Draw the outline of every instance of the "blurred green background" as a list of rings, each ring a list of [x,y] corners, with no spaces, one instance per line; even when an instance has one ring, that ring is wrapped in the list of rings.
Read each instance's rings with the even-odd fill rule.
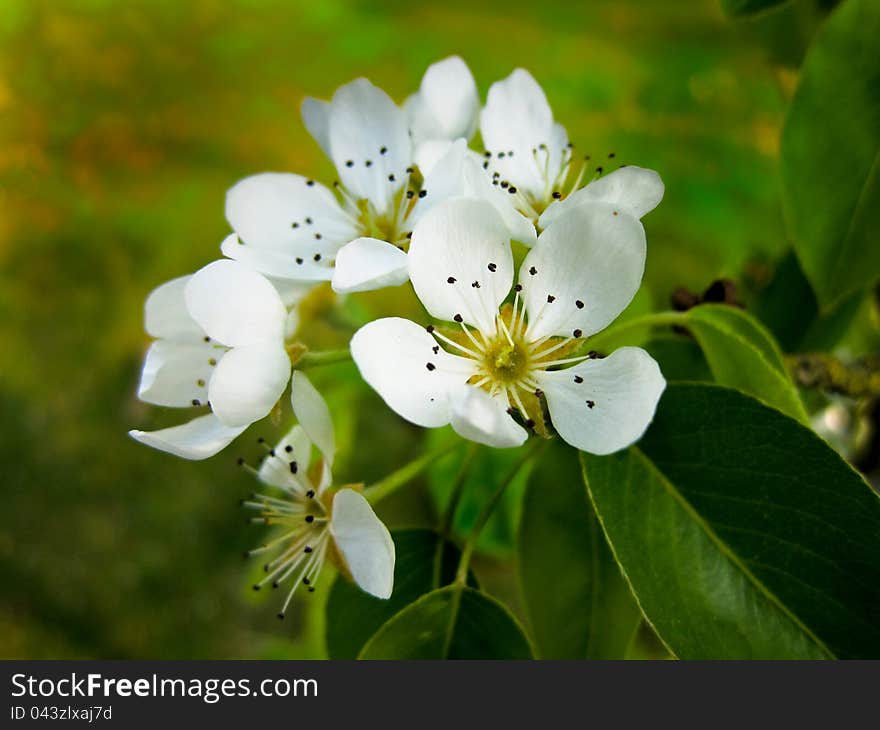
[[[237,500],[255,486],[234,464],[239,454],[255,460],[259,450],[250,435],[206,463],[186,462],[137,445],[125,431],[175,423],[189,417],[140,404],[134,395],[146,338],[142,328],[142,302],[153,286],[210,262],[227,230],[223,215],[224,191],[241,176],[266,170],[297,171],[332,181],[333,171],[301,124],[298,108],[304,94],[328,98],[339,84],[364,74],[400,101],[414,91],[427,64],[455,52],[469,62],[482,92],[518,65],[533,71],[580,151],[660,170],[668,189],[662,206],[645,220],[649,241],[647,292],[662,307],[677,284],[701,291],[713,278],[726,274],[759,287],[786,246],[779,204],[776,151],[785,108],[797,78],[785,62],[796,62],[814,24],[810,13],[794,7],[755,23],[731,23],[713,0],[529,3],[516,0],[442,3],[263,0],[132,1],[2,0],[0,8],[0,455],[3,466],[0,534],[0,657],[186,658],[320,657],[324,654],[320,590],[297,605],[284,625],[273,618],[279,598],[250,591],[252,571],[240,553],[260,540],[259,528],[247,525]],[[352,481],[374,481],[416,455],[424,434],[395,418],[345,364],[314,373],[314,380],[332,403],[342,444],[341,474]],[[495,548],[474,566],[484,585],[520,611],[504,525],[495,528]],[[433,503],[423,484],[382,505],[379,513],[393,526],[431,523]],[[402,290],[361,297],[353,306],[379,311],[413,306]],[[320,344],[344,344],[339,332],[315,330]],[[279,433],[269,424],[251,432],[272,439]]]

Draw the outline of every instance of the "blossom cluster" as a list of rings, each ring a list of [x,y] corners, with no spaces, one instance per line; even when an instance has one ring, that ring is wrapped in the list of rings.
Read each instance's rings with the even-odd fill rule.
[[[297,366],[299,305],[312,289],[328,282],[337,296],[409,284],[432,320],[418,323],[391,315],[365,323],[351,338],[350,353],[364,380],[403,418],[426,429],[449,425],[463,438],[496,448],[517,447],[531,436],[560,438],[580,450],[609,454],[634,443],[649,425],[666,384],[655,361],[641,348],[623,347],[604,357],[588,350],[587,338],[605,328],[627,307],[641,284],[646,258],[646,238],[641,218],[659,203],[665,190],[656,172],[628,165],[607,173],[576,155],[564,127],[555,121],[543,90],[527,71],[519,69],[491,86],[483,107],[473,76],[461,58],[451,57],[430,66],[418,90],[400,105],[363,77],[339,88],[328,102],[307,97],[302,104],[303,123],[337,170],[338,180],[331,186],[295,173],[262,173],[240,180],[226,194],[226,217],[232,230],[219,247],[224,257],[152,291],[145,304],[146,331],[155,339],[145,357],[138,394],[143,401],[161,406],[198,408],[199,415],[180,426],[130,434],[144,444],[191,460],[211,457],[274,409],[289,387],[297,423],[254,472],[282,496],[256,495],[246,503],[260,512],[256,520],[285,528],[279,537],[253,552],[278,551],[266,565],[266,583],[291,585],[285,609],[298,585],[312,587],[326,557],[369,593],[385,598],[392,592],[394,544],[358,485],[333,486],[333,426],[326,403]],[[514,242],[526,252],[517,269]]]

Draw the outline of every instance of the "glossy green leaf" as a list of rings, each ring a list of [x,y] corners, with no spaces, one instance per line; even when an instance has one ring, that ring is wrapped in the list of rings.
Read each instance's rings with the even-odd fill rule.
[[[464,540],[470,533],[474,523],[490,494],[494,491],[499,477],[507,473],[521,457],[519,449],[498,449],[484,448],[478,450],[469,467],[462,490],[461,499],[455,514],[451,529],[452,535]],[[514,550],[521,503],[528,476],[529,466],[520,471],[504,493],[487,524],[481,533],[476,546],[480,553],[503,559],[508,558]],[[442,513],[449,501],[451,491],[465,456],[465,451],[461,450],[439,462],[426,474],[438,513]],[[429,443],[439,436],[429,435]]]
[[[755,304],[755,314],[771,331],[784,351],[793,352],[812,350],[830,350],[840,342],[858,315],[864,299],[864,294],[860,292],[849,295],[827,312],[821,312],[811,287],[803,272],[794,252],[790,251],[779,262],[768,285],[761,291]]]
[[[880,278],[880,246],[876,246],[876,232],[880,227],[880,67],[877,39],[880,35],[880,4],[874,0],[846,0],[833,12],[807,56],[782,137],[781,155],[786,218],[800,260],[823,310]]]
[[[393,595],[386,601],[366,594],[351,582],[340,577],[334,582],[326,607],[326,636],[328,655],[334,659],[352,659],[356,657],[367,640],[390,618],[423,595],[453,580],[461,551],[432,530],[424,529],[407,529],[392,532],[396,554]]]
[[[697,306],[687,312],[688,327],[696,338],[705,356],[715,380],[720,384],[741,390],[754,396],[805,423],[809,421],[798,393],[787,372],[781,351],[766,328],[742,309],[724,305],[708,304]]]
[[[523,505],[518,543],[518,562],[521,584],[539,657],[547,659],[624,659],[642,616],[611,553],[582,484],[577,452],[563,443],[558,443],[546,451],[530,478]]]
[[[880,500],[863,479],[814,433],[788,417],[739,392],[713,385],[671,384],[663,396],[655,421],[638,446],[609,457],[582,456],[586,483],[604,531],[642,609],[660,637],[680,658],[759,658],[880,657]]]
[[[724,11],[728,16],[739,18],[753,16],[776,8],[789,2],[789,0],[721,0],[721,4]]]
[[[685,380],[692,381],[712,381],[713,377],[702,351],[693,338],[685,335],[677,334],[655,335],[643,344],[644,349],[648,351],[657,362],[663,374],[667,381]]]
[[[451,585],[427,594],[404,609],[383,625],[364,647],[359,657],[364,659],[532,659],[532,651],[524,632],[510,612],[497,600],[472,588],[458,585]]]

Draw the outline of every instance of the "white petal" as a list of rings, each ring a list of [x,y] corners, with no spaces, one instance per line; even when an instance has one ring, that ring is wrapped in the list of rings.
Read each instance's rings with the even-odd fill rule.
[[[568,209],[545,230],[525,259],[520,270],[519,282],[523,287],[523,297],[529,316],[528,333],[530,338],[537,339],[548,335],[571,336],[579,329],[581,336],[588,336],[604,328],[626,308],[639,288],[644,270],[646,254],[645,231],[638,219],[608,204],[595,203]]]
[[[655,208],[663,198],[665,187],[659,175],[656,171],[634,166],[625,166],[594,181],[560,201],[548,207],[540,218],[539,223],[542,228],[547,228],[565,209],[592,202],[605,202],[640,218]]]
[[[449,321],[459,317],[483,331],[494,331],[494,322],[499,306],[510,291],[513,275],[513,260],[508,231],[490,203],[474,199],[457,199],[438,204],[420,219],[414,229],[408,256],[410,277],[416,293],[426,308],[435,317]]]
[[[384,318],[369,323],[356,332],[351,341],[351,352],[363,378],[385,401],[399,415],[417,425],[424,427],[438,427],[448,424],[450,419],[448,396],[450,389],[462,385],[476,370],[475,364],[471,361],[445,352],[424,328],[408,320],[397,318]]]
[[[284,328],[284,334],[285,340],[292,339],[296,334],[299,328],[300,323],[299,310],[293,307],[288,313]]]
[[[329,247],[325,245],[317,246],[310,245],[306,250],[288,252],[277,249],[256,247],[242,244],[236,234],[231,234],[221,243],[221,252],[229,258],[239,262],[273,279],[283,279],[299,283],[313,283],[330,280],[333,274],[332,261],[341,244],[337,241]],[[315,261],[315,254],[319,254],[319,261]]]
[[[284,329],[284,335],[285,341],[293,338],[299,327],[300,322],[299,311],[297,306],[316,286],[314,282],[293,281],[289,279],[278,279],[270,278],[269,280],[278,292],[284,305],[288,308],[288,312]]]
[[[231,349],[219,360],[209,384],[208,392],[212,410],[223,423],[230,426],[244,426],[266,416],[277,402],[285,389],[290,375],[290,360],[280,340],[275,342],[260,342]]]
[[[269,455],[263,460],[258,473],[258,478],[265,483],[273,486],[282,487],[302,484],[301,479],[306,474],[310,461],[311,443],[301,425],[297,424],[280,440],[273,450],[275,455]],[[296,465],[294,471],[291,467],[292,463]]]
[[[531,247],[536,239],[536,232],[533,223],[514,207],[511,196],[492,184],[482,167],[483,160],[468,148],[464,138],[447,145],[444,155],[432,167],[424,182],[425,197],[418,200],[411,216],[412,220],[416,222],[439,203],[459,197],[465,197],[482,199],[492,204],[507,229],[510,238],[520,241]]]
[[[564,129],[553,121],[553,116],[544,92],[529,72],[518,68],[506,78],[491,85],[487,99],[487,103],[481,113],[480,127],[485,147],[492,155],[490,159],[490,172],[498,171],[502,178],[534,196],[544,198],[547,181],[557,178],[566,155],[567,136]]]
[[[333,161],[345,188],[357,198],[370,200],[380,215],[388,210],[391,194],[400,186],[389,181],[389,175],[394,175],[397,181],[405,180],[405,169],[411,164],[412,151],[404,112],[390,98],[386,93],[365,79],[360,78],[338,89],[332,99],[329,114],[329,138]]]
[[[438,139],[434,140],[429,140],[419,143],[414,152],[414,161],[419,168],[423,176],[427,176],[438,162],[447,154],[454,140]]]
[[[484,199],[491,203],[503,221],[511,239],[518,241],[530,247],[534,244],[537,238],[537,233],[533,222],[515,208],[512,196],[499,187],[492,184],[489,178],[482,169],[482,162],[469,155],[463,162],[462,173],[467,195]]]
[[[209,361],[217,359],[225,352],[225,348],[218,349],[214,344],[205,342],[200,338],[192,343],[172,340],[159,340],[154,342],[149,349],[145,358],[137,396],[143,401],[157,405],[173,407],[186,407],[206,403],[208,399],[207,384],[213,373],[213,368]]]
[[[413,138],[418,142],[435,139],[451,140],[460,137],[470,139],[475,132],[479,107],[479,98],[475,81],[468,67],[460,57],[452,56],[431,65],[424,74],[419,91],[407,101],[406,109]]]
[[[268,172],[244,178],[228,190],[226,197],[226,216],[233,229],[246,247],[277,250],[292,255],[309,255],[316,244],[322,252],[333,246],[349,240],[355,235],[355,225],[342,209],[331,191],[324,186],[303,176],[290,173],[274,173]]]
[[[507,412],[509,405],[505,398],[491,396],[481,388],[468,385],[450,394],[451,427],[463,438],[497,448],[507,448],[521,446],[528,438],[528,432],[517,424]]]
[[[167,282],[154,289],[148,296],[145,303],[145,330],[152,336],[157,338],[180,339],[187,341],[203,336],[204,332],[192,318],[187,309],[184,295],[185,287],[192,276],[183,276]]]
[[[282,339],[287,312],[277,291],[267,279],[244,264],[228,260],[220,260],[209,264],[192,276],[185,289],[186,304],[191,315],[210,337],[227,346],[235,346]]]
[[[295,416],[309,438],[317,447],[322,454],[327,465],[332,466],[335,453],[335,439],[332,418],[328,407],[324,399],[311,383],[305,374],[300,371],[295,371],[292,378],[291,389],[291,401]]]
[[[245,430],[246,426],[230,427],[222,423],[212,413],[194,419],[182,425],[151,432],[136,430],[129,431],[129,435],[136,440],[151,447],[191,460],[201,460],[214,455],[220,451]]]
[[[351,489],[341,489],[334,496],[330,526],[330,533],[354,581],[363,591],[382,599],[390,598],[393,588],[395,557],[395,547],[389,531],[376,515],[367,500],[359,493]]]
[[[309,97],[305,97],[301,105],[301,114],[306,128],[319,145],[327,157],[331,157],[329,138],[329,112],[330,106],[329,102]]]
[[[340,293],[349,293],[367,291],[404,284],[408,279],[407,254],[393,244],[373,238],[365,238],[356,239],[342,247],[337,254],[332,283],[333,290]]]
[[[464,163],[468,156],[474,154],[467,146],[466,139],[460,138],[451,142],[443,141],[423,144],[420,148],[420,153],[424,154],[425,147],[434,152],[443,151],[429,167],[423,167],[420,163],[420,168],[425,176],[423,188],[426,192],[426,197],[418,199],[411,215],[412,222],[417,220],[438,204],[454,198],[464,196],[469,192],[464,173]]]
[[[640,438],[650,423],[666,383],[656,362],[643,349],[624,346],[605,359],[588,360],[568,369],[537,374],[536,378],[545,395],[553,425],[564,440],[574,447],[595,454],[609,454],[629,446]]]
[[[281,298],[282,302],[288,309],[297,305],[303,299],[317,286],[311,282],[294,281],[289,279],[278,279],[267,277],[275,288]]]

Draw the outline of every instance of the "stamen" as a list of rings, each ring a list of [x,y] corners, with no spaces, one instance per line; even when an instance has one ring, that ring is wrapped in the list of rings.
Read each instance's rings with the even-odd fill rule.
[[[462,351],[474,359],[479,359],[482,350],[476,352],[455,341],[436,330],[431,334],[436,338]],[[475,345],[477,345],[476,340],[473,340]]]
[[[581,356],[569,358],[547,362],[540,363],[542,369],[559,365],[577,362],[582,362],[587,359],[589,359],[588,355]]]
[[[587,157],[584,162],[581,166],[577,175],[574,181],[569,190],[569,195],[579,189],[585,176],[587,170],[589,166],[588,159],[589,161],[589,157]]]
[[[296,590],[301,582],[308,578],[307,574],[316,564],[319,570],[323,562],[326,551],[326,541],[327,537],[326,533],[320,537],[322,543],[321,548],[318,552],[312,553],[307,563],[293,584],[278,615],[283,618]]]
[[[491,380],[491,376],[487,375],[485,375],[485,376],[472,385],[475,387],[481,387],[486,384]]]
[[[308,553],[311,551],[306,549],[313,537],[315,537],[313,530],[300,530],[296,541],[263,567],[266,573],[274,572],[278,565],[282,563],[286,564],[294,555],[303,552]],[[316,539],[321,539],[319,534]]]
[[[524,335],[526,330],[525,323],[526,310],[525,303],[521,299],[520,295],[522,288],[519,284],[515,288],[515,294],[513,306],[514,308],[514,331],[519,338]],[[518,311],[518,306],[522,306]]]
[[[243,500],[241,506],[246,508],[259,510],[263,512],[263,516],[281,517],[286,516],[291,516],[302,512],[301,510],[297,511],[293,505],[279,501],[276,503],[247,500]]]
[[[280,471],[286,473],[286,478],[284,483],[275,485],[294,497],[302,498],[307,488],[296,475],[299,470],[295,467],[296,462],[283,458],[274,452],[274,449],[270,449],[265,461],[272,459],[276,460],[280,467]],[[253,473],[259,478],[259,472],[253,469]]]
[[[261,587],[271,581],[275,586],[291,572],[306,558],[298,549],[288,548],[279,558],[274,561],[275,565],[269,563],[263,567],[268,567],[267,575],[256,584],[257,587]]]
[[[251,465],[246,463],[243,459],[239,459],[238,464],[241,468],[248,472],[253,476],[259,479],[259,472],[256,468]]]
[[[248,557],[255,556],[272,549],[278,545],[288,541],[291,539],[301,535],[302,531],[303,530],[297,529],[284,534],[256,548],[252,549],[247,552]],[[276,562],[281,558],[279,557],[272,562]]]
[[[510,386],[507,390],[508,396],[512,395],[515,403],[523,417],[523,418],[527,418],[528,414],[526,409],[523,404],[518,394],[518,388],[515,386]]]
[[[567,338],[559,342],[546,349],[536,353],[532,356],[537,360],[539,360],[545,357],[551,353],[559,349],[568,345],[572,341]]]
[[[511,347],[515,347],[514,341],[500,313],[496,316],[496,320]]]
[[[356,223],[359,212],[357,200],[344,186],[337,182],[334,186],[342,198],[343,205],[343,209],[348,216]]]
[[[526,216],[532,220],[536,220],[541,216],[531,203],[525,193],[514,187],[509,188],[514,207]]]
[[[323,539],[318,551],[319,552],[314,553],[311,568],[307,568],[308,572],[306,576],[310,585],[309,591],[314,591],[314,585],[322,567],[328,547],[329,543],[328,539]]]
[[[298,505],[290,500],[284,500],[261,493],[254,493],[251,498],[253,500],[259,500],[256,504],[263,506],[269,505],[285,509],[289,509],[298,512],[302,512],[302,505]]]
[[[310,560],[310,556],[300,552],[287,563],[285,565],[281,573],[272,583],[274,588],[277,588],[293,574],[304,563]]]
[[[461,326],[467,336],[471,338],[477,345],[481,352],[485,352],[486,348],[488,348],[490,341],[490,337],[479,329],[475,327],[472,331],[462,323]],[[473,334],[474,332],[480,337],[479,342],[475,339]]]

